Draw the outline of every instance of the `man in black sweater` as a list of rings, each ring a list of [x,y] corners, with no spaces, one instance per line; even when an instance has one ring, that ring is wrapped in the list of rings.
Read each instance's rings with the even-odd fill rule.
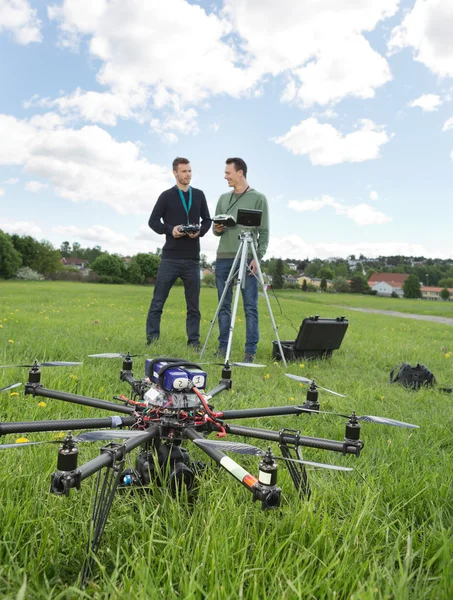
[[[178,277],[183,280],[187,308],[186,329],[189,346],[199,349],[201,315],[199,309],[200,281],[200,245],[199,240],[210,228],[211,220],[205,196],[201,190],[190,187],[192,173],[189,161],[185,158],[178,157],[173,162],[173,171],[177,184],[160,195],[149,219],[149,225],[157,234],[166,234],[166,241],[163,249],[152,301],[149,310],[146,325],[147,345],[159,339],[161,315],[170,290]],[[182,225],[199,224],[201,219],[201,225],[199,231],[192,233],[179,231]]]

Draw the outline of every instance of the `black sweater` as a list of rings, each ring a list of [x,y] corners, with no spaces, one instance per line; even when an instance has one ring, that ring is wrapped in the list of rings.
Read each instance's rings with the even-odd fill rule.
[[[192,188],[192,204],[188,216],[182,204],[177,185],[161,193],[151,214],[149,221],[150,228],[157,233],[166,235],[166,241],[162,251],[162,259],[199,259],[200,251],[199,239],[210,229],[212,223],[204,193],[200,189]],[[200,236],[194,239],[184,236],[180,238],[174,238],[172,234],[174,226],[186,224],[200,224],[201,219],[201,225]],[[187,207],[189,202],[189,192],[183,192]]]

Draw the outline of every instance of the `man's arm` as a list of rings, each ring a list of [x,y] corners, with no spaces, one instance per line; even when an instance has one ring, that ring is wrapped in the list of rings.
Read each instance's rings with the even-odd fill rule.
[[[172,235],[173,233],[173,226],[163,222],[163,218],[165,210],[166,204],[166,199],[164,193],[159,196],[159,197],[154,207],[148,222],[150,228],[158,234],[163,235],[161,234]]]
[[[200,237],[204,236],[210,228],[212,221],[210,215],[209,210],[205,196],[203,192],[201,192],[202,196],[201,201],[200,214],[201,220]]]
[[[220,237],[225,229],[227,229],[225,225],[213,223],[213,231],[214,235]],[[221,214],[221,199],[220,197],[217,203],[214,216]]]
[[[261,224],[258,231],[259,236],[258,239],[257,255],[260,260],[263,258],[267,250],[269,242],[269,214],[268,203],[266,197],[262,194],[262,198],[258,204],[257,209],[262,211]]]

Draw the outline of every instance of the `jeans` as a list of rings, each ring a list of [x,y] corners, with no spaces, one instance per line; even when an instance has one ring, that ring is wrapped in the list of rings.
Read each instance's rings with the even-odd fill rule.
[[[256,277],[247,272],[245,276],[246,283],[245,288],[241,287],[246,323],[246,334],[245,353],[255,355],[259,339],[258,316],[258,283]],[[219,329],[219,347],[223,349],[227,349],[229,332],[231,321],[231,307],[233,292],[233,282],[231,282],[218,315]],[[218,259],[216,262],[216,283],[219,301],[223,293],[228,276],[235,259]]]
[[[200,325],[201,315],[199,309],[200,283],[200,264],[198,260],[192,259],[162,259],[159,266],[153,297],[149,310],[146,325],[146,333],[148,341],[158,339],[160,335],[160,323],[164,305],[169,294],[171,288],[179,276],[183,280],[187,310],[186,325],[187,338],[189,344],[198,344],[200,339]]]

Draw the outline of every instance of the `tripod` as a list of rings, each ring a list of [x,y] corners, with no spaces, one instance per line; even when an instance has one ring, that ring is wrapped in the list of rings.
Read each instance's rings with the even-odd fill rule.
[[[229,363],[234,328],[239,299],[239,294],[241,287],[245,289],[248,266],[247,268],[247,263],[248,251],[250,247],[257,269],[257,273],[252,273],[261,286],[267,305],[271,321],[282,360],[285,366],[287,366],[283,350],[280,341],[276,324],[274,319],[260,265],[254,243],[252,232],[244,230],[239,234],[240,243],[226,282],[222,295],[211,323],[209,331],[201,352],[200,357],[202,357],[208,343],[213,328],[229,288],[237,273],[237,284],[234,299],[229,332],[228,342],[225,357],[225,364]]]

